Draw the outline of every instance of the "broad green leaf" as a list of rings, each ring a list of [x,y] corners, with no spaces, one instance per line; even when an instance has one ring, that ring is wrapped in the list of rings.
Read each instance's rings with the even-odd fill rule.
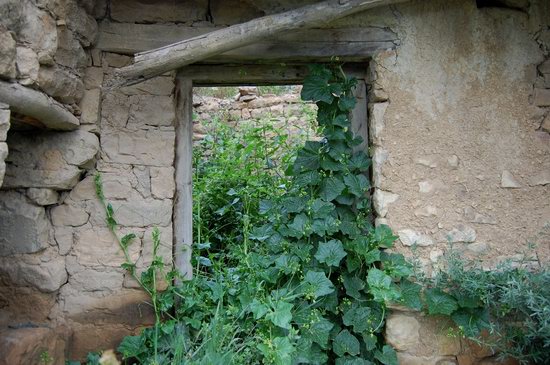
[[[359,278],[355,276],[351,275],[343,275],[343,284],[347,295],[353,298],[360,300],[362,299],[362,296],[359,290],[363,290],[365,286],[365,282]]]
[[[303,211],[306,207],[307,201],[308,199],[305,197],[287,197],[282,200],[282,207],[289,213],[299,213]]]
[[[461,308],[452,314],[451,318],[456,324],[463,332],[466,337],[474,338],[480,335],[481,331],[490,327],[489,317],[489,313],[487,308],[476,308],[478,309]]]
[[[255,298],[250,305],[249,309],[252,314],[254,315],[254,319],[258,320],[259,319],[263,317],[268,311],[269,310],[268,306],[262,303],[257,299]]]
[[[353,239],[358,236],[361,232],[359,228],[355,222],[354,221],[342,220],[340,224],[340,231],[345,234],[351,239]]]
[[[390,227],[384,224],[375,227],[374,232],[373,239],[378,246],[384,248],[389,248],[393,247],[393,242],[397,240],[398,236],[394,235]]]
[[[363,256],[365,263],[369,265],[378,261],[380,261],[380,250],[376,249],[374,249],[364,253]]]
[[[270,200],[268,200],[262,199],[259,204],[259,214],[263,214],[262,215],[267,213],[274,207],[274,203]]]
[[[313,186],[318,184],[321,180],[321,179],[320,175],[318,171],[309,171],[307,172],[301,173],[295,176],[294,181],[293,179],[294,184],[298,187]]]
[[[287,236],[298,238],[298,239],[302,237],[306,234],[306,224],[308,220],[307,216],[304,214],[300,214],[296,216],[295,216],[293,221],[291,224],[287,225],[288,230],[285,232]]]
[[[344,176],[344,181],[347,187],[349,192],[350,192],[356,196],[359,197],[363,196],[365,192],[369,185],[367,178],[363,175],[350,175],[352,174]]]
[[[345,96],[344,95],[339,98],[338,105],[339,109],[343,111],[350,111],[355,108],[356,101],[354,96],[353,95]]]
[[[351,148],[348,146],[346,142],[342,141],[331,141],[328,145],[328,152],[329,156],[333,158],[335,160],[343,164],[343,159],[351,152]]]
[[[145,341],[145,338],[141,336],[126,336],[122,341],[118,347],[117,351],[122,354],[123,358],[126,359],[134,357],[138,357],[146,349],[144,341]]]
[[[345,187],[344,183],[336,176],[332,176],[323,180],[321,184],[320,197],[325,201],[329,202],[333,200],[341,194]]]
[[[333,350],[337,355],[341,357],[347,354],[352,355],[358,355],[360,352],[360,344],[358,339],[347,330],[343,330],[334,338],[333,343]]]
[[[301,331],[305,337],[320,345],[323,349],[327,349],[330,333],[330,332],[335,325],[326,318],[321,317],[319,320],[310,325],[309,329],[301,329]]]
[[[371,161],[368,157],[364,152],[360,151],[360,152],[355,153],[350,160],[348,164],[348,166],[352,169],[356,169],[362,172],[367,171],[371,165]]]
[[[458,305],[455,299],[450,295],[437,288],[433,288],[425,291],[425,296],[426,302],[428,309],[429,314],[437,314],[450,315],[458,309]]]
[[[332,120],[332,124],[343,128],[347,128],[350,126],[350,122],[348,116],[345,114],[339,114]]]
[[[127,248],[136,237],[137,236],[133,233],[128,233],[130,234],[127,234],[121,238],[121,245],[126,248]]]
[[[335,207],[332,203],[324,201],[320,199],[315,199],[312,204],[311,209],[313,213],[313,217],[317,219],[320,218],[324,218],[326,217],[334,211]]]
[[[322,169],[336,172],[345,170],[345,166],[343,163],[336,161],[331,157],[327,155],[325,155],[321,157],[320,167],[322,168]]]
[[[367,351],[371,351],[375,349],[377,345],[378,339],[376,335],[372,333],[364,333],[362,337]]]
[[[405,258],[402,254],[394,253],[381,252],[381,260],[383,264],[384,271],[396,279],[399,279],[404,277],[408,277],[413,274],[412,266]]]
[[[386,274],[382,271],[376,268],[372,268],[368,271],[367,282],[369,286],[369,291],[373,296],[375,301],[382,302],[389,301],[393,301],[399,298],[400,294],[395,286],[392,282],[392,278]]]
[[[297,156],[294,162],[293,168],[294,174],[302,173],[308,171],[317,170],[320,166],[320,158],[319,153],[320,143],[316,142],[308,142],[310,144],[298,151]]]
[[[326,353],[320,346],[312,342],[312,340],[302,336],[297,342],[296,347],[296,351],[294,355],[292,364],[326,364],[328,360]]]
[[[334,292],[334,287],[331,281],[326,277],[324,272],[308,271],[305,276],[304,280],[307,284],[306,288],[306,292],[309,292],[313,294],[315,298],[327,295]]]
[[[349,308],[345,311],[343,318],[343,323],[347,326],[353,326],[353,331],[359,334],[373,327],[371,316],[371,310],[369,307],[365,307],[359,306],[354,304]]]
[[[304,79],[303,86],[301,93],[302,100],[307,101],[313,101],[315,102],[322,101],[328,104],[332,102],[334,98],[333,93],[333,88],[331,85],[330,80],[332,76],[330,71],[326,72],[320,72],[316,74],[311,73]]]
[[[341,242],[338,240],[331,240],[327,242],[323,242],[319,243],[318,249],[315,257],[319,262],[327,264],[329,266],[333,266],[338,267],[341,261],[346,255],[346,253]]]
[[[418,310],[422,310],[421,292],[422,288],[421,285],[412,282],[408,280],[403,280],[399,285],[401,292],[401,302],[406,306]]]
[[[250,239],[255,240],[262,242],[266,240],[274,233],[273,230],[272,226],[268,224],[259,227],[255,227],[252,231],[249,237]]]
[[[375,352],[375,358],[383,364],[386,365],[399,365],[396,352],[395,351],[392,347],[388,345],[384,345],[381,352],[379,350]]]
[[[289,329],[291,328],[290,322],[292,319],[292,315],[291,311],[293,304],[281,301],[279,301],[271,311],[266,314],[266,319],[270,320],[274,324],[282,328]]]

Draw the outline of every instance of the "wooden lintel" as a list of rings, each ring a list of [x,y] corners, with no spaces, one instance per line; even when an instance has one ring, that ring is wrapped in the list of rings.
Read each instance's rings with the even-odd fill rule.
[[[0,102],[4,103],[9,105],[11,110],[17,113],[36,119],[46,128],[60,130],[74,130],[78,128],[80,120],[62,105],[49,96],[42,92],[28,88],[19,84],[0,81]]]

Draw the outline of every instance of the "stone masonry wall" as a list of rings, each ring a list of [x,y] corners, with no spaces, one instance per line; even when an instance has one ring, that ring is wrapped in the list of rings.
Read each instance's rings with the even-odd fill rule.
[[[120,268],[122,256],[104,221],[104,213],[95,196],[93,174],[102,173],[107,199],[112,202],[123,233],[133,231],[139,236],[130,252],[142,268],[151,258],[151,231],[154,226],[161,228],[162,249],[166,262],[171,262],[174,183],[174,74],[169,74],[114,92],[103,92],[100,87],[113,69],[130,63],[130,57],[93,50],[97,21],[144,23],[155,22],[207,26],[229,25],[312,2],[284,0],[190,0],[186,2],[133,0],[7,0],[0,3],[0,78],[46,92],[80,117],[81,127],[73,132],[49,132],[23,128],[6,106],[0,104],[0,177],[7,158],[0,199],[0,364],[36,363],[41,352],[47,349],[57,365],[65,358],[82,358],[87,351],[114,347],[122,337],[153,321],[145,296]],[[370,62],[369,113],[375,208],[378,223],[388,223],[401,237],[397,249],[409,256],[414,243],[427,272],[437,267],[450,239],[465,257],[481,258],[489,268],[506,257],[521,259],[528,242],[537,243],[537,249],[526,256],[532,266],[547,264],[550,258],[549,226],[550,84],[550,9],[545,1],[520,2],[524,8],[476,8],[475,0],[417,1],[355,15],[336,22],[334,26],[350,27],[366,25],[392,28],[401,39],[399,48],[379,54]],[[492,354],[446,336],[449,325],[443,321],[396,308],[387,321],[386,338],[398,351],[401,364],[495,364]],[[232,120],[254,118],[260,108],[290,120],[296,103],[282,109],[271,99],[267,101],[241,100],[227,110]],[[207,119],[208,102],[196,109]],[[197,139],[204,130],[196,126]]]
[[[374,207],[377,214],[377,223],[388,223],[399,236],[397,250],[412,257],[411,246],[415,245],[424,270],[429,273],[441,266],[442,255],[452,246],[462,257],[482,260],[487,269],[508,258],[537,268],[550,262],[550,154],[548,72],[548,44],[550,17],[548,3],[531,1],[531,6],[522,10],[492,7],[477,9],[475,1],[451,1],[414,2],[371,13],[367,18],[356,17],[354,21],[390,24],[402,43],[396,50],[380,53],[370,63],[369,109],[371,149],[373,160]],[[490,351],[448,336],[450,323],[396,308],[387,321],[386,340],[398,350],[400,364],[499,364]],[[536,245],[535,250],[528,250],[530,242]]]

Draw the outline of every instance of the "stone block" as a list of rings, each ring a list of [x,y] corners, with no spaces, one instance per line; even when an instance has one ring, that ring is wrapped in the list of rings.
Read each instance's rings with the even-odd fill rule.
[[[116,209],[116,218],[119,224],[123,226],[130,227],[167,226],[171,223],[172,213],[172,200],[141,199],[143,200],[134,199],[131,201],[122,201],[117,204]]]
[[[83,166],[94,159],[99,149],[99,142],[97,136],[88,132],[78,130],[70,132],[43,132],[39,134],[19,133],[12,134],[10,138],[10,145],[11,151],[8,158],[10,164],[6,172],[4,186],[11,188],[48,188],[60,190],[69,190],[78,182],[81,171],[78,166]]]
[[[8,107],[6,105],[5,109],[4,107],[0,107],[0,142],[6,141],[7,137],[7,133],[10,127],[10,123],[11,113]],[[4,160],[7,155],[2,158],[2,160]]]
[[[166,96],[173,95],[175,86],[174,77],[160,76],[145,81],[138,84],[126,87],[121,88],[120,92],[125,95],[149,95]]]
[[[30,1],[22,1],[21,24],[17,32],[18,42],[27,44],[37,53],[40,64],[52,64],[57,48],[57,34],[56,23],[54,19],[48,12],[38,8]]]
[[[433,240],[429,236],[413,230],[411,229],[404,229],[398,231],[398,235],[400,240],[404,246],[409,246],[409,247],[414,245],[419,246],[429,246],[434,244]]]
[[[135,95],[137,96],[130,96],[129,120],[127,126],[129,128],[144,129],[149,126],[173,126],[175,119],[175,107],[173,97],[168,96]]]
[[[121,289],[124,277],[124,271],[120,268],[103,268],[96,270],[92,268],[84,268],[76,273],[72,273],[69,279],[70,285],[82,291],[89,291],[87,292],[100,291],[107,292]]]
[[[70,104],[79,102],[83,95],[84,89],[84,85],[80,77],[65,69],[55,66],[51,67],[41,67],[38,74],[38,85],[44,92],[62,102],[63,103]]]
[[[265,13],[249,2],[240,0],[226,0],[222,1],[214,1],[210,3],[210,11],[212,15],[213,22],[217,25],[231,25],[245,22],[258,17],[264,16]]]
[[[65,0],[41,0],[44,6],[56,16],[56,18],[62,20],[71,31],[75,33],[77,37],[84,47],[87,47],[94,43],[96,38],[98,29],[96,21],[86,11],[81,5],[81,1]]]
[[[398,351],[406,351],[416,346],[419,340],[419,335],[420,323],[412,316],[400,314],[390,314],[386,320],[385,337],[386,341]]]
[[[27,197],[32,200],[35,204],[43,206],[51,205],[56,204],[59,198],[59,194],[54,190],[50,189],[34,188],[29,188],[26,193]]]
[[[150,171],[151,175],[151,190],[154,197],[158,199],[169,199],[173,198],[175,192],[175,188],[174,167],[151,167]]]
[[[17,47],[16,61],[17,73],[17,77],[20,83],[24,85],[30,85],[35,84],[38,80],[38,74],[40,66],[38,59],[38,56],[35,51],[29,48],[21,46]]]
[[[10,79],[16,78],[16,43],[12,36],[12,34],[8,31],[6,29],[0,28],[0,77]]]
[[[471,227],[463,224],[459,224],[446,234],[446,238],[448,242],[455,243],[468,243],[476,241],[476,230]]]
[[[549,185],[550,183],[550,168],[544,169],[545,168],[541,169],[543,170],[530,177],[529,181],[529,185],[532,186],[542,186]]]
[[[74,242],[74,229],[71,227],[55,227],[54,234],[55,240],[58,246],[58,250],[59,254],[63,256],[68,254],[71,250],[73,246]]]
[[[82,266],[95,267],[119,267],[125,260],[123,253],[111,231],[105,227],[94,227],[89,224],[75,232],[74,237],[74,243],[73,250],[74,254],[77,258],[78,263]],[[133,261],[138,260],[141,247],[141,242],[139,238],[130,246],[130,252]],[[131,232],[126,229],[119,233],[123,235]]]
[[[3,329],[0,333],[0,354],[2,354],[0,361],[0,365],[30,364],[41,364],[40,356],[46,350],[52,360],[52,364],[65,364],[65,343],[64,338],[51,328],[31,326],[30,327],[14,328],[9,328]]]
[[[87,64],[88,57],[81,44],[71,30],[64,26],[58,26],[57,29],[58,47],[55,56],[56,63],[72,69],[79,69],[85,67]]]
[[[89,214],[82,208],[72,205],[66,204],[62,204],[51,209],[50,213],[51,215],[52,222],[54,226],[69,226],[76,227],[81,226],[87,223],[89,218]]]
[[[142,197],[149,198],[151,195],[151,179],[150,168],[146,166],[135,166],[132,170],[135,181],[133,188],[139,192]]]
[[[100,114],[101,96],[101,89],[92,89],[84,91],[83,97],[80,103],[81,114],[80,118],[80,122],[82,125],[87,124],[98,124]]]
[[[27,257],[16,260],[12,258],[0,258],[0,271],[9,277],[12,282],[17,285],[34,287],[43,292],[48,293],[57,291],[61,286],[67,282],[67,272],[65,268],[65,258],[61,256],[56,256],[48,258],[44,255],[39,257],[35,255],[31,257]]]
[[[534,92],[533,101],[534,105],[541,107],[546,106],[550,106],[550,89],[544,89],[538,88],[534,90]]]
[[[1,142],[0,143],[0,187],[1,187],[3,183],[6,170],[6,165],[4,161],[8,154],[8,148],[7,143]]]
[[[521,188],[521,185],[512,174],[512,173],[506,170],[505,169],[502,173],[501,178],[501,187],[504,188]]]
[[[375,103],[370,105],[369,108],[370,123],[369,126],[369,135],[373,144],[376,145],[381,145],[382,142],[381,139],[382,132],[385,126],[384,117],[386,110],[389,104],[387,101],[382,103]]]
[[[43,250],[49,246],[49,236],[50,224],[43,207],[36,206],[29,203],[24,195],[14,191],[1,191],[0,196],[0,255],[5,256],[14,254],[29,253],[35,253]]]
[[[129,56],[114,53],[110,53],[106,52],[105,51],[103,61],[105,65],[109,67],[118,68],[123,67],[128,65],[132,63],[132,58]]]
[[[87,90],[101,88],[103,83],[104,76],[103,69],[99,67],[89,67],[85,69],[83,80],[84,85]]]
[[[548,114],[547,114],[543,121],[541,125],[541,129],[546,132],[550,133],[550,113]]]
[[[379,217],[384,217],[388,214],[389,205],[397,201],[400,196],[391,192],[380,190],[382,189],[376,189],[373,195],[373,203],[375,211],[377,212]]]
[[[101,145],[104,158],[107,162],[139,165],[160,166],[173,166],[174,154],[175,132],[172,130],[141,130],[137,131],[117,130],[110,128],[103,128],[101,138]]]
[[[136,1],[130,0],[117,0],[111,4],[110,14],[112,19],[119,22],[142,23],[169,22],[190,23],[206,19],[208,8],[208,0],[194,0],[184,1],[160,0],[153,2],[146,0],[140,0]]]

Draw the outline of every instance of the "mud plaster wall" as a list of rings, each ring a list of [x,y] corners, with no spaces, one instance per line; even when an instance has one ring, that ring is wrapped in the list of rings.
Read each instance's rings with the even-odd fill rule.
[[[83,48],[89,46],[66,15],[60,16],[41,3],[59,4],[86,17],[86,24],[93,24],[91,14],[101,21],[149,23],[156,22],[206,26],[230,24],[302,4],[288,1],[256,1],[223,6],[203,0],[184,2],[176,9],[173,1],[158,1],[153,12],[146,1],[118,0],[114,2],[28,1],[23,14],[37,12],[51,25],[69,28],[78,38],[66,49],[77,52],[66,57],[68,65],[59,64],[62,57],[39,58],[42,49],[20,34],[31,25],[4,25],[15,44],[5,41],[17,56],[17,43],[37,54],[39,78],[41,68],[58,76],[45,79],[54,82],[70,79],[74,81],[51,89],[32,77],[22,75],[16,59],[8,59],[8,73],[1,77],[43,90],[80,115],[81,129],[70,133],[13,131],[7,138],[10,152],[4,186],[0,195],[2,236],[0,257],[2,342],[0,354],[11,354],[0,361],[33,363],[42,349],[48,349],[62,363],[65,354],[77,359],[88,351],[115,346],[121,337],[152,321],[145,298],[119,267],[123,259],[105,225],[101,208],[96,199],[91,178],[96,170],[103,174],[107,198],[112,201],[124,232],[132,231],[139,234],[131,255],[142,263],[150,259],[150,233],[153,226],[160,226],[165,258],[170,262],[172,226],[174,118],[174,75],[166,75],[133,87],[106,94],[99,89],[113,67],[120,67],[131,61],[128,57],[88,49],[79,64]],[[549,178],[549,129],[550,83],[548,11],[540,0],[524,11],[492,8],[477,9],[473,0],[414,2],[341,20],[336,26],[378,25],[392,27],[402,42],[396,51],[383,52],[371,62],[370,113],[376,208],[379,222],[388,222],[402,237],[397,249],[410,255],[408,244],[416,242],[428,271],[447,247],[448,232],[465,254],[485,259],[488,266],[526,246],[529,239],[538,243],[535,265],[548,262]],[[397,312],[388,319],[387,340],[398,349],[402,364],[465,363],[460,342],[446,339],[445,325],[410,312]],[[55,55],[63,48],[56,46],[50,52]],[[480,352],[480,358],[491,354]]]

